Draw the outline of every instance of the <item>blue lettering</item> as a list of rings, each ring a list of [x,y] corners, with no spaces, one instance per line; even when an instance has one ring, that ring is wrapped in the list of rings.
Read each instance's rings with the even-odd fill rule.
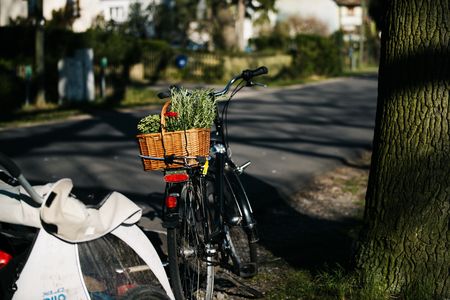
[[[43,293],[44,298],[42,299],[45,300],[66,300],[67,298],[65,294],[65,289],[63,288],[58,288],[55,292],[51,291],[52,290]]]

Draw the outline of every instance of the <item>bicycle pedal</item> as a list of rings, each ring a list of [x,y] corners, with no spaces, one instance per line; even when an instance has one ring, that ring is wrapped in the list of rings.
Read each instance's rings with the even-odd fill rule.
[[[243,278],[247,278],[255,276],[257,273],[257,265],[254,263],[244,263],[246,264],[242,264],[239,269],[239,276]]]
[[[219,242],[223,239],[223,232],[221,230],[217,230],[213,232],[210,235],[210,240],[211,240],[213,244],[215,244]]]

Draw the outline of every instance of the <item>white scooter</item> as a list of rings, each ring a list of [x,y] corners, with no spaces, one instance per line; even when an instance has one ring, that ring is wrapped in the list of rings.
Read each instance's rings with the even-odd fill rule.
[[[71,179],[63,179],[47,185],[32,187],[21,173],[16,164],[0,152],[0,164],[9,174],[3,172],[0,187],[0,236],[13,239],[18,237],[14,233],[18,226],[22,232],[24,228],[36,228],[36,237],[29,244],[29,250],[11,255],[7,253],[0,242],[0,283],[1,299],[26,300],[31,299],[54,300],[86,300],[90,299],[101,300],[174,299],[165,270],[155,249],[147,237],[136,225],[142,214],[141,209],[122,194],[114,192],[109,195],[96,207],[88,207],[71,194],[73,185]],[[14,186],[15,181],[21,185]]]

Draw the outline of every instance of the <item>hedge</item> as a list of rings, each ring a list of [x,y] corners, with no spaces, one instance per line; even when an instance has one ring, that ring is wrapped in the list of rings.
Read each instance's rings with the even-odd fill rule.
[[[93,29],[83,33],[75,33],[71,31],[59,28],[45,28],[45,89],[47,101],[55,102],[59,99],[57,90],[58,82],[58,73],[57,64],[60,59],[72,55],[74,50],[84,48],[94,48],[94,64],[99,65],[101,57],[106,57],[110,66],[115,67],[120,66],[124,72],[114,77],[114,86],[126,84],[127,78],[127,67],[142,60],[142,54],[145,49],[157,49],[165,51],[171,47],[163,41],[143,40],[122,34],[118,32],[97,30]],[[4,41],[0,50],[1,61],[0,66],[0,92],[2,112],[6,112],[21,106],[25,101],[24,88],[24,80],[17,73],[18,66],[28,64],[32,65],[34,61],[35,39],[35,32],[33,27],[19,26],[0,27],[0,40]]]
[[[319,36],[311,35],[300,35],[295,38],[296,51],[294,55],[294,60],[293,67],[299,76],[322,75],[338,75],[342,70],[340,64],[340,54],[333,40]]]
[[[342,70],[342,34],[338,32],[328,37],[324,37],[318,35],[302,34],[292,38],[280,35],[266,36],[261,37],[251,40],[252,44],[260,51],[266,51],[269,49],[281,51],[292,54],[292,66],[284,68],[279,77],[299,78],[314,75],[320,75],[333,76],[341,74]]]

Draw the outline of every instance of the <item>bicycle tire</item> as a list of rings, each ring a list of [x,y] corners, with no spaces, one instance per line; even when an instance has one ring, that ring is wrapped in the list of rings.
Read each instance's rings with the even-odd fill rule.
[[[144,285],[133,288],[128,291],[124,295],[120,297],[120,300],[168,300],[170,299],[162,288],[150,285]]]
[[[172,288],[176,299],[179,300],[212,299],[214,283],[214,265],[206,261],[206,245],[204,239],[205,233],[201,218],[200,211],[202,192],[198,182],[197,184],[187,183],[183,188],[180,197],[180,224],[175,228],[168,228],[167,232],[169,271]]]
[[[257,274],[258,267],[257,256],[257,246],[256,242],[252,242],[249,232],[245,228],[246,225],[242,219],[238,225],[231,221],[226,228],[226,237],[228,245],[229,245],[231,262],[230,267],[232,272],[241,277],[246,278],[252,277]],[[232,216],[238,215],[240,210],[239,203],[248,202],[243,187],[237,174],[231,171],[226,172],[225,181],[224,196],[225,206],[229,209],[227,210],[234,209]],[[228,219],[233,218],[228,215]]]

